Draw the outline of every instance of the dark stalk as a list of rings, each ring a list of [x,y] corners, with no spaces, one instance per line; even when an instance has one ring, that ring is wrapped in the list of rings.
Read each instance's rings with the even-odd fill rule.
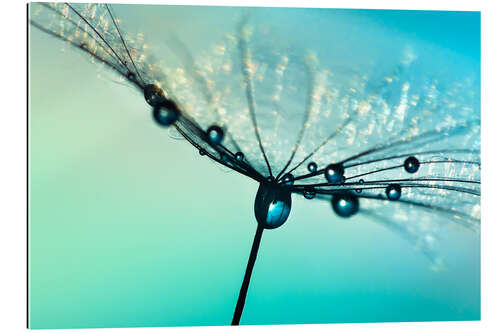
[[[231,325],[239,325],[240,320],[243,310],[250,281],[253,269],[257,256],[258,251],[264,228],[259,224],[258,225],[254,238],[253,243],[247,265],[242,285],[240,291],[237,303],[235,309]]]

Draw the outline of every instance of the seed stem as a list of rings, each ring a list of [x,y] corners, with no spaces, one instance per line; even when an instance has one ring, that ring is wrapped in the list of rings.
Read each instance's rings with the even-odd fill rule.
[[[258,251],[264,228],[259,224],[256,231],[253,242],[245,273],[242,285],[240,291],[237,303],[235,309],[231,325],[239,325],[240,319],[242,314],[249,285],[252,273],[253,268],[256,260]]]

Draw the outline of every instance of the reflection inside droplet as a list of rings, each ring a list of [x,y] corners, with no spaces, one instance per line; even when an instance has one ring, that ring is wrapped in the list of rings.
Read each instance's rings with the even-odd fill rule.
[[[280,186],[273,182],[268,183],[261,183],[257,192],[254,205],[254,211],[257,222],[267,229],[274,229],[284,224],[288,218],[291,208],[291,192],[284,190],[283,186]]]

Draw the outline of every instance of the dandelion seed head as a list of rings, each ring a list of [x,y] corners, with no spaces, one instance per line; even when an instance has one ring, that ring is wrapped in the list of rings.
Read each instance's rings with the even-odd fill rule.
[[[153,56],[155,44],[146,42],[143,32],[117,34],[117,25],[123,23],[106,4],[38,3],[33,5],[33,24],[88,53],[91,60],[105,65],[122,79],[140,89],[153,110],[154,119],[187,140],[203,155],[260,182],[271,176],[277,187],[260,187],[255,203],[257,221],[269,227],[282,225],[290,213],[291,205],[287,196],[293,193],[308,199],[327,199],[338,216],[356,218],[358,212],[369,212],[375,220],[385,220],[385,225],[403,235],[434,259],[432,245],[439,239],[428,225],[451,222],[473,230],[479,230],[480,208],[480,108],[478,73],[443,68],[446,59],[458,59],[454,54],[419,42],[409,43],[403,38],[387,36],[376,30],[363,32],[365,44],[350,41],[341,34],[324,37],[312,28],[310,33],[281,20],[270,12],[261,12],[257,9],[235,22],[234,28],[221,34],[204,50],[191,51],[189,41],[168,36],[169,57],[167,62],[160,62]],[[287,183],[288,191],[276,190]],[[377,40],[378,45],[370,44],[370,40]]]

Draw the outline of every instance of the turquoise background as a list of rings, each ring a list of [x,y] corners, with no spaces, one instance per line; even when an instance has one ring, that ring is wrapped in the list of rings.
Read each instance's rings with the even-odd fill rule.
[[[30,37],[29,154],[29,324],[31,328],[66,328],[194,325],[226,325],[230,323],[256,226],[253,215],[253,201],[258,184],[233,172],[228,172],[202,156],[185,141],[175,140],[153,123],[144,100],[134,89],[114,84],[112,75],[104,71],[99,79],[96,65],[61,42],[32,29]],[[282,228],[264,233],[241,324],[262,324],[459,320],[480,320],[480,236],[459,228],[452,230],[441,245],[448,269],[439,273],[432,271],[426,258],[403,239],[363,217],[348,221],[337,218],[327,203],[306,201],[294,196],[292,215]],[[427,40],[458,52],[479,67],[479,13],[376,11],[351,11],[315,10],[315,14],[327,20],[338,15],[351,15],[354,19],[369,20],[412,37]],[[143,29],[148,39],[161,40],[161,20],[186,26],[185,35],[195,44],[207,37],[196,33],[206,20],[213,23],[232,12],[232,8],[199,10],[193,7],[114,6],[128,30]],[[301,9],[282,14],[300,15]]]

